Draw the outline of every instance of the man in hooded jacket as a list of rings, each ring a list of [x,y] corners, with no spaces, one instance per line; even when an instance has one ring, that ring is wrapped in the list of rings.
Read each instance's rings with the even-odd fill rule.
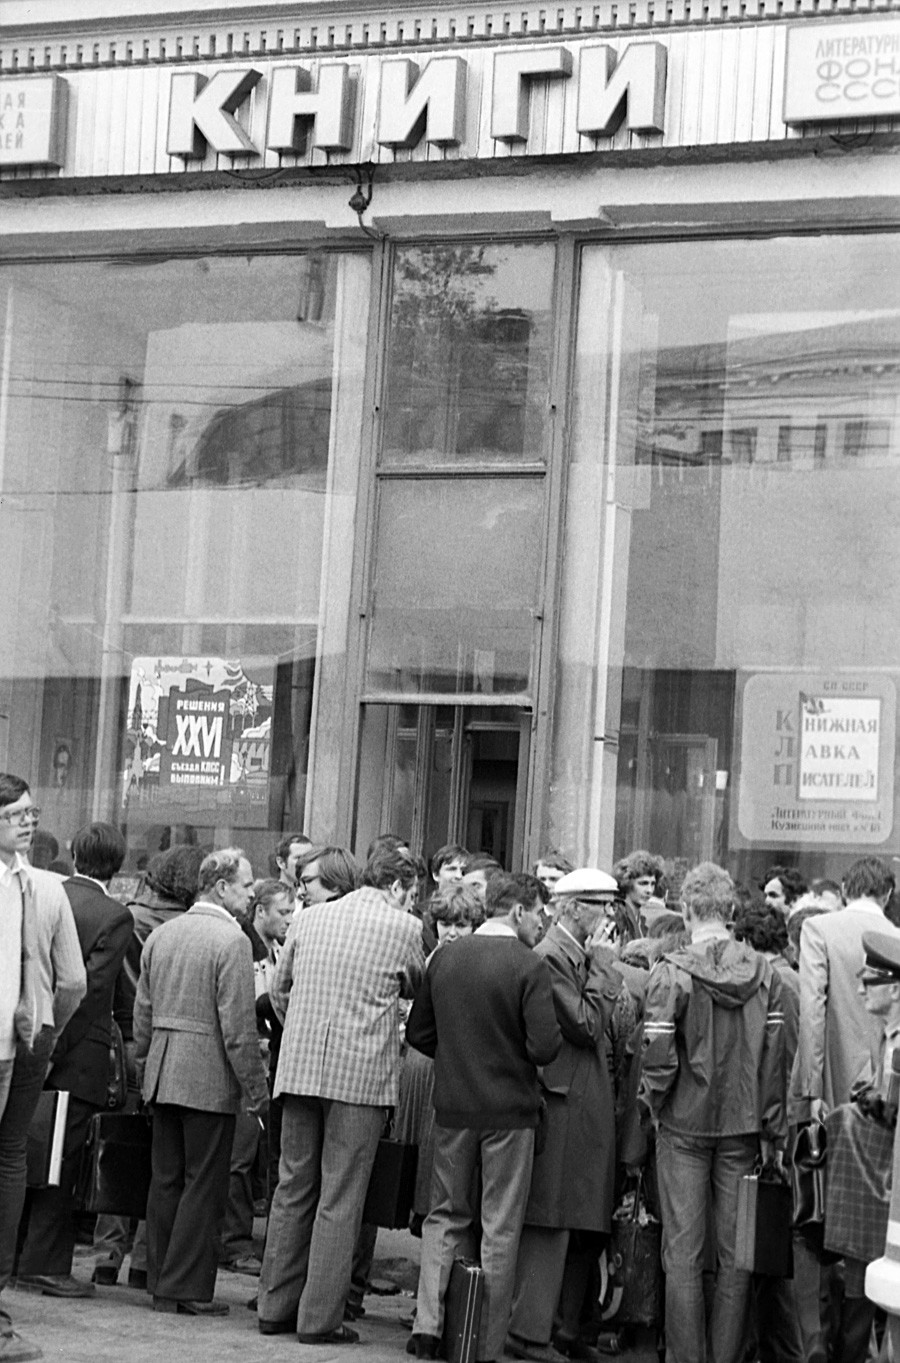
[[[683,915],[692,940],[687,946],[664,957],[651,974],[645,1012],[642,1099],[657,1128],[657,1158],[663,1231],[663,1265],[665,1270],[667,1358],[670,1363],[738,1363],[745,1349],[750,1274],[735,1268],[735,1238],[739,1181],[752,1170],[759,1153],[768,1159],[786,1138],[784,1032],[781,981],[769,962],[745,943],[735,942],[728,929],[735,891],[727,871],[705,862],[687,875],[682,888]],[[718,1270],[707,1340],[702,1282],[710,1198],[715,1229]]]

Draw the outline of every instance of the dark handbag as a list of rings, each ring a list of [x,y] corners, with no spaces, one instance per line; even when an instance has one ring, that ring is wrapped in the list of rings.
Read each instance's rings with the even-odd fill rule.
[[[735,1246],[735,1268],[770,1277],[791,1278],[793,1273],[791,1222],[793,1210],[793,1200],[787,1172],[773,1163],[762,1165],[758,1172],[741,1177],[738,1188],[737,1223]]]
[[[109,1063],[105,1108],[109,1111],[118,1111],[125,1107],[128,1094],[125,1045],[121,1029],[113,1018],[111,1024]]]
[[[827,1149],[825,1123],[819,1120],[802,1127],[797,1132],[792,1155],[791,1172],[793,1199],[793,1228],[816,1250],[821,1249],[824,1230],[825,1204],[826,1156]]]
[[[484,1298],[484,1272],[478,1263],[463,1259],[455,1259],[452,1265],[444,1305],[444,1330],[440,1356],[449,1363],[476,1363],[478,1339]]]
[[[151,1177],[152,1121],[146,1113],[109,1112],[96,1114],[91,1121],[83,1153],[78,1202],[86,1212],[105,1213],[125,1217],[145,1218]]]
[[[419,1146],[383,1136],[378,1145],[363,1209],[363,1222],[387,1229],[406,1229],[413,1207]]]
[[[661,1322],[663,1313],[663,1279],[661,1261],[661,1225],[648,1211],[643,1191],[643,1172],[637,1178],[632,1195],[626,1195],[613,1217],[610,1244],[607,1258],[613,1299],[616,1305],[612,1320],[615,1325],[624,1324],[651,1326]]]

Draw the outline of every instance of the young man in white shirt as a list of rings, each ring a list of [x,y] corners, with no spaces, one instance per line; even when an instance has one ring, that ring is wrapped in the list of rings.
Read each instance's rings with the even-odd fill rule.
[[[31,867],[26,860],[39,816],[26,781],[14,775],[0,772],[0,1292],[11,1276],[25,1191],[27,1132],[41,1092],[54,1043],[86,991],[86,976],[73,915],[59,877]],[[8,1313],[0,1306],[0,1363],[21,1363],[42,1357],[41,1350],[14,1332]]]

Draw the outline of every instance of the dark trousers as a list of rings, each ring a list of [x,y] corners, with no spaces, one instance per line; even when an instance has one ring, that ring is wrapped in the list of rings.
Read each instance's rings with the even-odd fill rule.
[[[252,1184],[253,1169],[259,1144],[260,1127],[258,1118],[241,1112],[236,1119],[230,1164],[228,1199],[222,1236],[221,1262],[228,1263],[253,1253],[253,1230],[254,1202]]]
[[[34,1050],[30,1051],[20,1044],[13,1061],[0,1062],[0,1182],[0,1292],[6,1286],[11,1276],[15,1257],[17,1233],[25,1196],[27,1134],[43,1086],[53,1042],[53,1028],[45,1027],[35,1041]]]
[[[235,1114],[212,1113],[170,1104],[157,1104],[153,1113],[152,1172],[147,1214],[148,1288],[156,1296],[178,1300],[212,1301],[217,1271],[217,1247],[227,1204],[230,1158],[235,1126]]]
[[[74,1199],[83,1150],[91,1118],[98,1108],[70,1095],[59,1187],[28,1189],[20,1234],[21,1247],[18,1262],[18,1273],[23,1276],[44,1275],[67,1275],[71,1273],[76,1234]]]

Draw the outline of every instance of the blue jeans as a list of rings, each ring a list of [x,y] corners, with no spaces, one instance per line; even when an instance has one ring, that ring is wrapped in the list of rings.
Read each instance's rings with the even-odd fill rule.
[[[0,1062],[0,1292],[7,1285],[14,1265],[18,1229],[24,1203],[26,1183],[26,1149],[27,1133],[41,1093],[54,1041],[54,1030],[48,1025],[35,1038],[33,1051],[19,1043],[14,1060]]]
[[[756,1135],[715,1138],[678,1136],[660,1127],[657,1142],[657,1160],[662,1227],[662,1256],[666,1279],[666,1360],[670,1363],[739,1363],[745,1351],[751,1274],[735,1269],[734,1260],[739,1179],[752,1171],[760,1146]],[[708,1333],[706,1328],[703,1287],[703,1269],[710,1207],[715,1228],[717,1273]]]

